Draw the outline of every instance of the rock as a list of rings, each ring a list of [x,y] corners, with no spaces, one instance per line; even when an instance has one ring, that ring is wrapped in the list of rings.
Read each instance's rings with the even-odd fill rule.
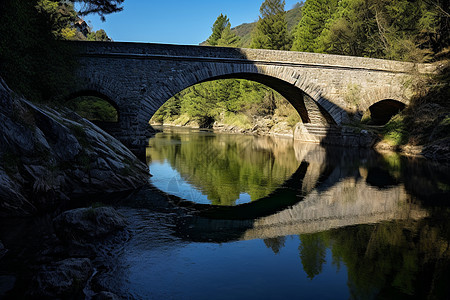
[[[8,250],[7,250],[1,241],[0,242],[0,259],[6,254]]]
[[[39,107],[17,96],[12,96],[12,92],[0,78],[0,216],[23,216],[33,214],[41,210],[56,208],[71,198],[95,194],[129,191],[147,184],[150,175],[147,165],[139,160],[131,151],[118,141],[87,120],[68,110],[59,112],[47,107]]]
[[[3,298],[7,292],[13,289],[16,281],[16,277],[15,276],[7,275],[0,275],[0,298]]]
[[[87,258],[70,258],[58,262],[43,266],[32,280],[31,296],[36,298],[41,297],[48,297],[77,298],[74,296],[81,294],[83,289],[85,286],[93,271],[91,261]]]
[[[96,294],[91,298],[94,300],[117,300],[122,299],[119,297],[115,294],[110,292],[104,291],[101,292]]]
[[[62,241],[69,242],[93,242],[110,235],[125,228],[127,224],[126,220],[114,209],[110,207],[100,207],[98,208],[80,208],[64,212],[55,218],[53,222],[56,234]]]
[[[21,182],[20,178],[13,178],[3,170],[1,166],[0,167],[0,217],[11,216],[22,216],[29,215],[36,212],[36,207],[26,199],[21,188]]]
[[[428,159],[430,159],[438,161],[444,163],[450,163],[450,138],[445,138],[433,142],[426,146],[423,150],[423,155]]]

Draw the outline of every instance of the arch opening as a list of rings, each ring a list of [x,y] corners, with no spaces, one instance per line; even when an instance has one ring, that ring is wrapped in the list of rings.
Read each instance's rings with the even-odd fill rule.
[[[377,102],[369,107],[369,108],[364,114],[362,118],[362,122],[371,125],[381,126],[387,124],[392,117],[400,112],[405,108],[405,104],[399,101],[391,99],[388,99]]]
[[[103,94],[92,90],[84,90],[72,94],[65,99],[66,106],[74,111],[84,118],[85,118],[92,122],[107,132],[110,133],[114,132],[119,126],[119,121],[120,113],[116,104]]]
[[[151,124],[157,123],[161,124],[161,110],[165,111],[164,114],[173,114],[173,110],[177,110],[176,105],[170,105],[173,98],[179,98],[184,96],[186,90],[192,89],[197,90],[198,86],[212,82],[222,81],[226,82],[247,81],[264,86],[272,91],[272,98],[282,97],[286,103],[294,109],[298,114],[302,123],[311,123],[325,126],[336,125],[336,122],[329,112],[325,109],[316,101],[301,89],[288,81],[264,74],[256,73],[233,73],[217,76],[212,76],[186,87],[163,104],[158,111],[150,116],[154,116],[151,121]],[[214,119],[210,118],[201,123],[211,124]],[[177,124],[172,125],[183,125],[183,120],[178,120]],[[168,106],[172,107],[168,110]]]
[[[215,126],[226,125],[235,126],[244,130],[251,130],[257,127],[275,127],[280,123],[287,123],[290,131],[294,128],[297,123],[302,121],[298,111],[284,96],[265,84],[253,80],[232,78],[212,78],[191,86],[178,93],[163,104],[150,120],[151,125],[169,125],[208,128]]]

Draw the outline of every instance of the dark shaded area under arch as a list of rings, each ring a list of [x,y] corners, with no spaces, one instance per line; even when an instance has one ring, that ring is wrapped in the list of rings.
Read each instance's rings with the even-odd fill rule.
[[[383,100],[376,103],[369,107],[370,114],[371,118],[369,123],[372,125],[384,125],[389,122],[392,117],[397,114],[405,108],[405,104],[396,100],[388,99],[387,100]]]

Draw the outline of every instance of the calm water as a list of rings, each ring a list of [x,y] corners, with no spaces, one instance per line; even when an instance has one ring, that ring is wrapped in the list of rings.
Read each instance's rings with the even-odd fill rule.
[[[115,293],[131,298],[214,299],[279,299],[283,298],[326,299],[370,299],[413,298],[448,299],[450,295],[450,250],[449,169],[392,154],[383,156],[368,151],[348,150],[295,143],[285,139],[267,138],[167,129],[149,142],[148,159],[153,183],[163,190],[194,202],[223,205],[207,210],[191,211],[184,215],[145,205],[153,199],[149,192],[144,190],[128,199],[128,205],[120,210],[131,220],[134,237],[116,252],[117,263],[110,274],[115,274]]]
[[[268,137],[257,137],[242,135],[216,134],[205,131],[171,128],[165,128],[164,132],[158,134],[150,140],[147,155],[150,171],[152,175],[151,183],[163,191],[197,203],[231,206],[248,203],[267,196],[283,184],[298,168],[300,163],[296,158],[292,139],[275,139]]]
[[[183,201],[156,191],[151,185],[116,203],[119,210],[129,221],[130,239],[120,244],[107,245],[95,263],[98,272],[91,282],[91,286],[111,291],[122,297],[132,299],[413,299],[450,299],[450,168],[392,154],[380,155],[370,151],[327,147],[293,142],[287,139],[220,134],[190,130],[166,129],[148,142],[147,157],[152,183],[164,192],[187,199]]]

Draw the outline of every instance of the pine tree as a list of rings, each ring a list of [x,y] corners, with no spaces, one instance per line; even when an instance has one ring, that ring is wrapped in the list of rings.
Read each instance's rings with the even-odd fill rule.
[[[239,43],[240,39],[239,38],[236,34],[231,31],[231,24],[229,23],[225,29],[223,31],[220,38],[217,42],[217,46],[232,47],[237,47]]]
[[[295,30],[292,51],[320,52],[318,50],[317,39],[321,34],[336,8],[338,3],[338,0],[307,0],[302,11],[302,18],[297,26]]]
[[[291,40],[287,28],[287,23],[285,17],[285,12],[284,8],[285,4],[285,0],[265,0],[260,7],[260,13],[261,15],[259,19],[252,35],[252,41],[250,47],[260,49],[287,50],[291,48]]]
[[[208,45],[212,46],[216,46],[218,41],[221,37],[223,32],[228,25],[230,24],[229,19],[226,15],[220,14],[214,23],[212,29],[212,33],[210,37],[206,41]]]

